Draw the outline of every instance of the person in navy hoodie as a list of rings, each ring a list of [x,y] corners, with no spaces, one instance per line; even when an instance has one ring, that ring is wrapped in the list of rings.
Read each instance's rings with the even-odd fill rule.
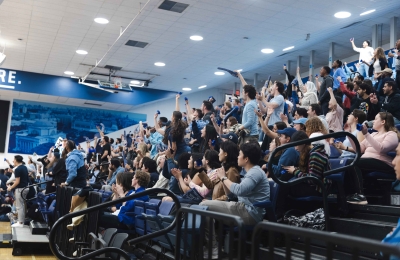
[[[100,216],[99,226],[105,228],[105,229],[110,228],[128,229],[134,226],[135,222],[134,218],[125,214],[128,212],[133,212],[135,207],[135,200],[148,201],[149,199],[148,195],[129,200],[120,204],[116,204],[115,207],[116,210],[112,213],[104,212],[104,215]],[[144,191],[150,181],[150,177],[149,173],[139,170],[135,173],[125,172],[117,175],[116,184],[113,188],[114,194],[114,199],[118,199],[138,193]]]

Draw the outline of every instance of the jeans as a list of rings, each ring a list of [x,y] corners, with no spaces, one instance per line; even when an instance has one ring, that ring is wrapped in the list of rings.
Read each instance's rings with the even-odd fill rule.
[[[25,219],[25,202],[23,198],[27,198],[26,197],[29,191],[29,189],[18,188],[16,189],[15,190],[15,200],[16,208],[18,215],[18,220],[20,223],[24,223]],[[23,189],[23,193],[21,195],[21,192]]]
[[[365,65],[367,64],[361,63],[358,69],[358,71],[365,79],[369,78],[368,75],[369,66]]]

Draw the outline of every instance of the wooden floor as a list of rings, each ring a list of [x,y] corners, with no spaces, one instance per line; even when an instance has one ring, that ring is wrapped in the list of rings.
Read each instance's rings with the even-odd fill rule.
[[[28,260],[26,259],[33,260],[50,260],[57,259],[53,256],[46,256],[36,255],[16,256],[12,256],[12,248],[1,248],[0,251],[0,259],[3,260]],[[11,233],[11,229],[10,224],[9,222],[0,222],[0,234],[9,234]]]

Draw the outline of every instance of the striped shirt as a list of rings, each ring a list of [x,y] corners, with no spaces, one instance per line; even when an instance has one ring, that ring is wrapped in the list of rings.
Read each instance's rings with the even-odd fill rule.
[[[299,178],[307,176],[312,176],[317,178],[321,180],[323,179],[323,183],[325,184],[325,188],[327,188],[328,189],[331,183],[330,179],[323,178],[323,173],[328,170],[330,170],[330,167],[328,155],[326,153],[323,145],[317,145],[310,151],[310,155],[308,163],[308,172],[303,172],[299,169],[294,170],[294,177]],[[316,190],[320,192],[322,192],[321,187],[317,186],[316,185]],[[314,182],[310,182],[310,185],[315,186]]]

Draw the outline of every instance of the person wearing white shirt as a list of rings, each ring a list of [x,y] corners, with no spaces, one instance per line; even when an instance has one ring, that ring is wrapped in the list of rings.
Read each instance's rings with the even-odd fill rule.
[[[353,38],[350,40],[352,44],[353,50],[360,53],[359,58],[359,66],[358,71],[364,78],[368,78],[368,72],[369,66],[362,62],[363,61],[369,63],[371,63],[372,59],[374,55],[374,50],[371,46],[370,48],[370,42],[366,40],[364,41],[363,42],[363,48],[357,48],[354,43],[354,38]]]

